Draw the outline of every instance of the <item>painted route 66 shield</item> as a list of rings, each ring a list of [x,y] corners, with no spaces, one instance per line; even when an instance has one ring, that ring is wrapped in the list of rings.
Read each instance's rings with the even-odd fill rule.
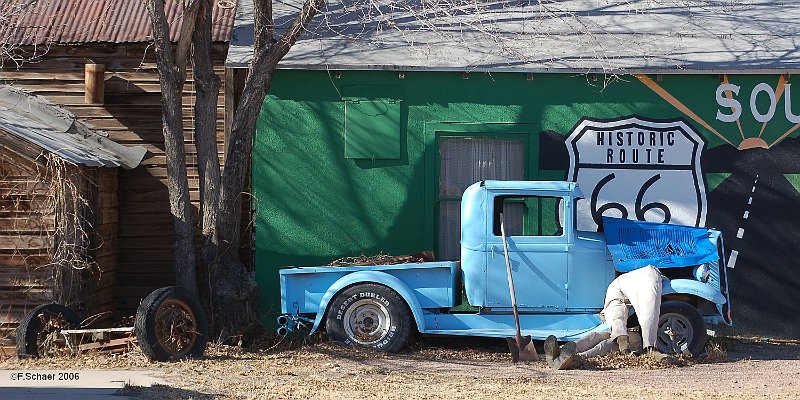
[[[700,168],[701,153],[705,145],[704,139],[682,120],[649,120],[634,116],[616,120],[594,120],[585,118],[574,127],[566,142],[570,158],[569,179],[576,182],[587,198],[577,201],[578,230],[596,231],[603,215],[644,221],[663,222],[694,226],[703,226],[706,218],[706,186]]]

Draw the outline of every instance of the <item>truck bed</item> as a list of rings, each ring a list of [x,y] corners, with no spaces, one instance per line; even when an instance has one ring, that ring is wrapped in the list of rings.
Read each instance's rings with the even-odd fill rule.
[[[387,265],[330,267],[297,267],[280,270],[280,282],[282,290],[281,307],[283,313],[300,314],[318,314],[323,295],[340,279],[347,279],[354,272],[389,274],[397,278],[414,292],[422,308],[444,308],[456,306],[456,295],[460,295],[460,290],[453,289],[459,287],[460,267],[458,262],[425,262]]]

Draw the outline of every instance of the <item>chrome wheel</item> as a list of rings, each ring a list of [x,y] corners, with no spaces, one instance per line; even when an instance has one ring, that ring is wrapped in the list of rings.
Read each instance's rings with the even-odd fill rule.
[[[345,333],[356,343],[367,346],[376,344],[382,340],[389,332],[390,322],[391,318],[388,309],[383,305],[371,299],[362,299],[357,301],[348,308],[343,317]]]

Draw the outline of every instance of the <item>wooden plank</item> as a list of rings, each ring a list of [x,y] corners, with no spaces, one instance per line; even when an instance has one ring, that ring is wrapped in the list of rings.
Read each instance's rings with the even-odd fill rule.
[[[7,287],[44,287],[52,279],[52,275],[49,271],[40,273],[33,268],[27,269],[24,267],[21,268],[17,268],[17,271],[7,271],[0,273],[0,286]]]
[[[171,241],[165,242],[163,238],[158,236],[154,236],[152,229],[149,236],[140,237],[132,236],[120,237],[120,246],[129,251],[139,249],[159,249],[157,248],[171,249],[172,247]]]
[[[102,254],[95,256],[95,260],[101,268],[104,273],[114,270],[116,266],[116,262],[118,255],[118,251],[114,248],[113,250],[104,252]],[[113,241],[105,241],[102,246],[99,250],[106,248],[113,248],[108,244]]]
[[[0,252],[0,273],[7,269],[12,270],[16,268],[22,268],[30,266],[37,266],[42,265],[48,262],[48,259],[46,255],[41,255],[18,253],[10,253]]]
[[[28,217],[16,215],[0,217],[0,231],[16,230],[27,231],[38,230],[50,233],[54,231],[55,217],[52,215],[43,215],[39,214]]]
[[[136,337],[127,337],[129,338],[113,339],[106,342],[92,342],[84,344],[79,345],[79,351],[85,351],[94,349],[101,350],[112,347],[120,346],[122,345],[131,346],[136,343]]]
[[[52,294],[47,294],[43,293],[39,295],[30,295],[13,297],[4,291],[0,292],[0,299],[4,306],[27,306],[31,308],[35,306],[52,302],[53,298]]]
[[[46,237],[35,235],[21,235],[13,237],[5,236],[0,236],[0,250],[14,250],[23,248],[34,249],[47,249],[52,245],[50,240]]]
[[[132,210],[131,212],[121,213],[121,219],[126,221],[126,223],[119,226],[118,236],[121,237],[127,235],[128,226],[138,230],[140,226],[154,226],[154,224],[158,224],[163,230],[168,224],[169,228],[168,230],[161,231],[163,235],[172,234],[172,219],[169,210],[164,210],[161,212],[148,212],[148,213]]]
[[[19,193],[46,193],[48,188],[43,182],[29,175],[25,176],[9,176],[8,174],[4,174],[2,180],[0,180],[0,193],[8,194]]]
[[[103,223],[99,223],[95,225],[95,230],[94,232],[101,244],[109,243],[113,243],[114,238],[118,235],[119,227],[117,222],[104,221]]]
[[[119,327],[117,328],[106,328],[84,329],[65,329],[60,331],[64,334],[87,334],[102,333],[106,332],[111,333],[134,333],[134,327]]]
[[[105,222],[118,223],[118,209],[116,208],[111,209],[110,207],[106,209],[101,209],[98,213],[98,211],[95,212],[99,220]]]
[[[37,73],[33,73],[25,70],[13,70],[5,69],[0,71],[0,78],[7,80],[13,80],[18,81],[30,79],[36,79],[48,81],[82,81],[84,78],[84,71],[45,71]]]

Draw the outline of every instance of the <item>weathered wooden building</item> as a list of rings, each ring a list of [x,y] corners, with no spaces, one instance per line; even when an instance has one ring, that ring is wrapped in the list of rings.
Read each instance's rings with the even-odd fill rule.
[[[132,169],[138,165],[146,151],[143,147],[126,147],[113,142],[63,109],[40,97],[6,86],[0,86],[0,305],[0,347],[11,345],[16,321],[32,306],[55,301],[107,319],[113,310],[116,261],[118,249],[117,167]]]
[[[257,128],[253,157],[253,193],[257,199],[255,264],[263,293],[276,292],[279,268],[291,265],[318,265],[339,257],[383,252],[400,255],[432,248],[441,260],[459,258],[460,195],[467,186],[482,179],[576,181],[588,198],[577,202],[579,229],[594,231],[601,215],[718,228],[724,233],[734,327],[726,332],[800,339],[795,300],[800,286],[800,257],[796,250],[800,237],[800,137],[800,109],[793,83],[800,67],[799,5],[785,2],[720,2],[686,1],[673,4],[566,0],[545,4],[535,1],[475,3],[463,8],[450,2],[327,2],[308,30],[279,64]],[[246,69],[251,59],[252,20],[243,14],[237,24],[227,66]],[[554,209],[525,203],[524,226],[533,233],[543,216]],[[553,280],[553,298],[569,298],[571,288],[531,266],[531,274]],[[286,28],[297,10],[275,6],[275,25]],[[263,309],[278,311],[278,295],[263,296]]]
[[[154,289],[174,283],[172,243],[172,224],[166,184],[166,164],[162,131],[161,95],[153,48],[150,42],[150,20],[143,2],[119,0],[79,1],[53,0],[34,3],[27,9],[8,12],[9,23],[0,28],[3,49],[12,57],[4,59],[0,73],[0,83],[20,88],[47,99],[72,113],[78,121],[87,123],[103,133],[109,139],[124,146],[141,146],[147,151],[139,167],[131,169],[114,169],[111,176],[99,180],[98,191],[115,195],[116,200],[109,206],[116,216],[114,236],[104,238],[100,252],[109,249],[107,276],[113,275],[117,285],[113,288],[113,318],[132,316],[141,298]],[[225,79],[223,67],[236,1],[215,1],[212,22],[213,60],[224,83]],[[192,201],[196,205],[199,198],[196,154],[193,144],[193,82],[190,75],[184,90],[185,139]],[[167,0],[165,5],[172,40],[178,35],[183,1]],[[218,109],[218,136],[220,155],[224,150],[224,96],[220,94]],[[86,99],[87,85],[92,80],[102,84],[97,97]]]

